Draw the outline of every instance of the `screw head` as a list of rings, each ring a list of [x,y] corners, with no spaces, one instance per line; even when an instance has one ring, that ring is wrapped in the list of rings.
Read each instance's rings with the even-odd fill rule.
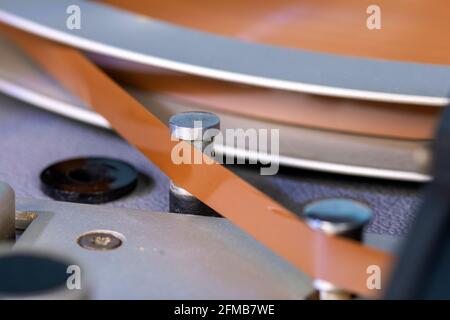
[[[122,245],[124,237],[117,232],[109,231],[93,231],[84,234],[79,237],[77,241],[80,246],[86,249],[103,251],[116,249]]]

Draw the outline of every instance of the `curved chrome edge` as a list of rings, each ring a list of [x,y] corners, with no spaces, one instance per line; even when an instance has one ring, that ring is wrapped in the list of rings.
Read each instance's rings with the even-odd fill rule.
[[[265,163],[272,162],[277,162],[282,165],[295,168],[313,170],[324,172],[372,178],[385,179],[414,182],[426,182],[432,179],[430,176],[419,173],[366,167],[334,163],[283,156],[275,156],[247,150],[232,148],[222,145],[215,145],[215,151],[219,154],[234,156],[244,159],[261,160]],[[0,78],[0,92],[12,97],[40,108],[84,123],[107,129],[111,129],[107,120],[95,112],[71,105],[48,96],[40,94],[16,84],[13,82]]]
[[[28,89],[13,82],[0,78],[0,92],[45,110],[76,120],[92,125],[108,129],[111,129],[110,125],[107,120],[100,115],[92,111],[83,109],[66,103]]]
[[[424,174],[413,172],[382,169],[359,166],[350,165],[327,162],[289,157],[280,155],[276,156],[247,150],[232,148],[221,145],[215,146],[214,149],[218,154],[233,155],[239,158],[243,158],[253,160],[259,160],[265,163],[278,162],[285,166],[331,173],[372,178],[414,182],[427,182],[433,178]]]
[[[19,0],[0,0],[0,21],[25,31],[88,51],[94,52],[120,59],[210,78],[258,86],[330,96],[420,105],[444,106],[450,103],[446,93],[450,87],[450,67],[424,64],[362,59],[276,47],[245,42],[179,27],[152,19],[142,17],[103,5],[81,0],[42,0],[34,2]],[[65,11],[68,5],[77,5],[83,8],[83,25],[81,30],[67,30],[65,22]]]

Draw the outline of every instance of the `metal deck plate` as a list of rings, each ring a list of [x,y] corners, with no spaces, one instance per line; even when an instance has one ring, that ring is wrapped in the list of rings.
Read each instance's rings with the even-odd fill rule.
[[[97,299],[304,299],[312,290],[310,279],[259,243],[231,224],[226,219],[122,209],[57,202],[17,199],[17,210],[38,212],[38,216],[21,236],[15,247],[20,249],[29,248],[63,254],[80,263],[88,278],[92,298]],[[108,230],[120,233],[125,239],[119,248],[109,251],[97,251],[85,249],[78,245],[77,240],[80,235],[95,230]]]

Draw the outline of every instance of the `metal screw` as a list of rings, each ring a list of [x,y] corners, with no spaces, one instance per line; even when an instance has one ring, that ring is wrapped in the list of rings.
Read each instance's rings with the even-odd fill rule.
[[[116,232],[108,231],[93,231],[80,236],[77,241],[80,246],[86,249],[95,250],[102,250],[102,251],[115,249],[121,246],[123,242],[124,237]]]
[[[330,235],[337,235],[359,241],[361,241],[363,228],[371,219],[373,215],[371,208],[367,205],[361,202],[350,199],[338,198],[331,198],[327,199],[315,201],[305,206],[303,212],[303,216],[307,224],[312,228],[323,232]],[[315,289],[319,290],[319,295],[321,300],[338,300],[351,299],[353,295],[336,287],[332,284],[326,281],[317,278],[314,282]]]
[[[17,211],[15,215],[15,218],[16,230],[22,230],[20,231],[26,230],[31,223],[36,219],[38,215],[36,212],[28,211],[20,211],[22,212]]]

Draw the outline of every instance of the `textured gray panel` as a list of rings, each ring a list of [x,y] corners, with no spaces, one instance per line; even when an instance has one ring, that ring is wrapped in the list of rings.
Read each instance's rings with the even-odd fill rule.
[[[93,127],[45,112],[2,95],[0,96],[0,180],[9,183],[15,190],[18,196],[44,199],[48,198],[39,190],[39,174],[44,167],[56,161],[70,157],[99,155],[114,157],[130,162],[141,172],[143,177],[138,190],[126,198],[107,204],[111,206],[162,211],[168,211],[168,179],[151,163],[141,154],[112,132]],[[372,233],[396,235],[405,234],[418,206],[420,185],[411,183],[401,183],[390,181],[375,180],[327,174],[323,174],[300,170],[282,168],[277,176],[258,176],[259,170],[241,167],[232,169],[260,189],[279,201],[292,210],[299,212],[303,204],[307,201],[330,196],[344,196],[366,201],[374,208],[376,216],[368,231]]]

